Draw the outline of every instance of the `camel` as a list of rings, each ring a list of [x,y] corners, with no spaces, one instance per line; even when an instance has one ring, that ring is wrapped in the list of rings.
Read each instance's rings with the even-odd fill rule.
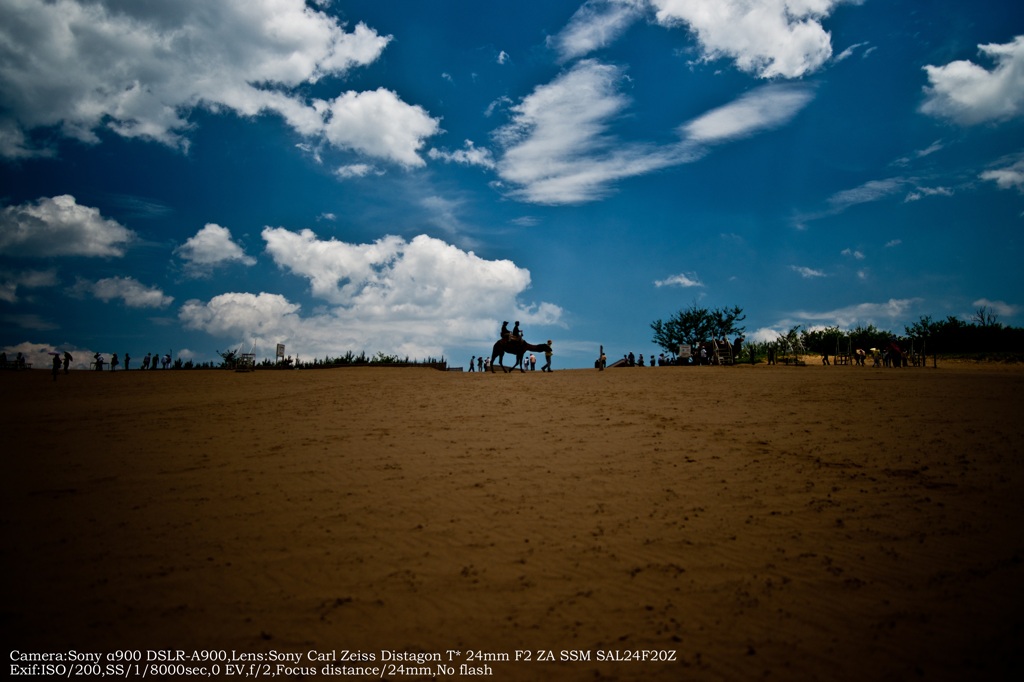
[[[546,352],[551,350],[550,346],[546,344],[535,345],[527,342],[523,339],[519,337],[504,337],[495,342],[492,351],[492,355],[490,364],[491,372],[494,373],[495,359],[497,359],[499,364],[505,373],[519,366],[521,372],[526,372],[522,365],[524,355],[528,352]],[[511,368],[507,368],[503,365],[502,360],[505,353],[514,354],[516,357],[516,362]]]

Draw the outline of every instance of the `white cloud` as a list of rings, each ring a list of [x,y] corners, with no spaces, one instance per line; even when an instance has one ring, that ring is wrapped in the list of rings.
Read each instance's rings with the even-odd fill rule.
[[[908,193],[904,200],[905,203],[917,201],[927,197],[938,196],[943,196],[948,197],[954,195],[954,191],[950,188],[946,187],[928,187],[918,186],[912,191]]]
[[[627,116],[632,101],[619,91],[626,76],[622,68],[589,59],[580,61],[550,83],[539,86],[510,110],[512,120],[493,134],[501,151],[495,167],[504,186],[511,186],[511,197],[538,204],[577,204],[601,198],[609,192],[613,182],[701,159],[707,152],[710,145],[738,139],[785,124],[813,98],[813,91],[805,86],[772,85],[761,87],[678,128],[681,139],[676,143],[660,145],[620,140],[609,131],[617,119]]]
[[[499,65],[503,65],[509,62],[510,56],[503,50],[498,53],[497,62]]]
[[[857,187],[834,193],[827,201],[829,207],[818,211],[799,214],[794,217],[794,224],[797,229],[806,229],[808,222],[822,219],[840,214],[856,205],[881,201],[901,191],[909,184],[914,183],[911,179],[900,177],[894,177],[881,180],[874,180],[868,181]],[[924,195],[923,193],[919,196],[913,197],[908,196],[904,201],[911,201]],[[919,188],[922,192],[930,191]]]
[[[856,260],[863,260],[865,257],[864,253],[858,250],[847,248],[842,250],[841,255],[847,256]]]
[[[59,256],[120,257],[124,255],[126,245],[135,239],[135,233],[115,221],[103,218],[98,209],[77,204],[74,196],[62,195],[16,206],[9,206],[0,210],[0,254],[16,256],[44,257]]]
[[[659,288],[666,286],[676,286],[685,288],[694,287],[703,287],[703,284],[695,273],[682,273],[670,276],[662,280],[658,280],[654,282],[655,286]]]
[[[450,152],[446,149],[431,148],[428,153],[429,158],[462,165],[475,166],[491,169],[495,167],[495,163],[492,154],[489,149],[476,147],[471,140],[465,140],[463,149]]]
[[[945,144],[940,140],[934,142],[926,148],[916,151],[910,156],[900,158],[894,161],[893,164],[899,166],[908,166],[913,160],[926,157],[944,149]]]
[[[11,314],[2,316],[3,322],[12,326],[35,331],[48,331],[58,329],[59,325],[36,314]]]
[[[997,300],[993,301],[986,298],[982,298],[972,302],[972,306],[976,308],[986,307],[991,312],[1003,317],[1015,317],[1022,310],[1021,306],[1007,303],[1003,301]]]
[[[343,180],[355,178],[365,177],[372,174],[377,175],[382,175],[383,171],[371,165],[365,164],[351,164],[338,167],[335,171],[335,176]]]
[[[898,192],[906,185],[907,179],[897,177],[880,180],[874,180],[866,182],[858,187],[838,192],[829,198],[829,203],[838,210],[842,210],[858,204],[869,203],[881,200]]]
[[[187,301],[179,311],[179,319],[188,328],[199,329],[217,337],[246,340],[255,336],[276,339],[294,329],[300,321],[297,314],[300,307],[277,294],[261,293],[257,295],[245,293],[226,293],[214,297],[205,303],[195,299]],[[278,342],[271,339],[270,343]]]
[[[780,336],[784,336],[785,332],[779,329],[768,327],[762,327],[746,333],[746,341],[749,343],[773,343],[777,341]]]
[[[645,3],[643,0],[587,0],[573,15],[564,29],[558,34],[547,39],[547,45],[558,52],[560,60],[565,61],[585,56],[614,42],[642,15]]]
[[[332,305],[303,318],[299,306],[278,295],[233,293],[220,295],[205,303],[194,299],[183,306],[179,316],[186,325],[228,339],[254,339],[266,348],[283,341],[303,354],[334,354],[360,349],[420,357],[437,356],[448,346],[494,341],[500,323],[495,320],[496,310],[532,326],[561,325],[562,309],[547,302],[525,304],[518,297],[530,286],[530,273],[507,260],[489,261],[423,234],[409,241],[391,235],[368,245],[320,239],[308,229],[298,233],[279,228],[266,228],[263,233],[268,252],[280,267],[309,281],[313,294]]]
[[[924,66],[930,85],[925,88],[926,98],[921,107],[922,112],[932,116],[949,119],[962,125],[972,125],[986,122],[1007,120],[1024,114],[1024,36],[1018,36],[1010,43],[979,45],[979,52],[995,63],[991,71],[968,60],[955,61],[943,66]]]
[[[388,160],[406,167],[418,167],[425,164],[418,154],[425,139],[439,132],[439,121],[429,116],[423,108],[405,103],[393,91],[382,88],[372,91],[360,92],[348,91],[326,105],[324,131],[326,138],[337,147],[354,150],[373,157]]]
[[[461,202],[434,195],[423,198],[419,203],[425,210],[424,221],[451,235],[455,235],[462,231],[462,223],[458,216],[458,212]]]
[[[256,264],[256,260],[245,254],[241,246],[233,241],[229,229],[213,223],[208,223],[175,251],[185,261],[188,268],[195,273],[203,273],[221,264],[236,262],[249,266]]]
[[[529,286],[530,274],[507,260],[488,261],[436,239],[421,235],[408,242],[398,236],[387,236],[369,244],[350,244],[335,240],[320,240],[310,229],[297,233],[281,228],[265,228],[263,233],[268,253],[280,267],[309,280],[313,295],[335,304],[359,307],[364,314],[382,317],[401,312],[428,317],[460,313],[479,314],[497,306],[507,309],[514,307],[514,298]]]
[[[18,290],[51,287],[59,284],[55,269],[43,270],[11,271],[0,270],[0,301],[14,303],[18,301]]]
[[[826,275],[823,271],[814,269],[808,267],[802,266],[791,265],[790,269],[799,274],[804,278],[816,278],[825,277]]]
[[[342,76],[352,68],[373,63],[391,41],[360,22],[349,32],[334,19],[298,0],[218,0],[181,0],[171,3],[133,3],[120,0],[60,1],[23,0],[0,4],[0,43],[5,45],[5,59],[0,65],[0,94],[6,106],[0,117],[0,155],[22,157],[47,151],[33,148],[31,134],[34,129],[57,126],[64,135],[92,144],[100,141],[96,131],[103,127],[123,136],[149,139],[187,150],[190,112],[196,108],[231,111],[245,117],[274,112],[303,137],[326,138],[332,145],[410,167],[423,165],[416,152],[425,138],[437,132],[437,123],[419,107],[407,104],[390,91],[348,92],[331,101],[307,100],[300,90],[326,76]]]
[[[921,299],[916,298],[908,299],[892,299],[883,303],[862,303],[822,312],[811,312],[803,311],[792,313],[793,318],[804,321],[819,321],[823,323],[836,325],[842,328],[851,328],[861,324],[891,324],[895,321],[904,319],[913,308],[921,303]]]
[[[832,56],[831,36],[820,23],[844,0],[763,0],[756,2],[748,0],[652,0],[658,22],[666,26],[685,25],[694,33],[707,60],[723,58],[733,59],[739,69],[763,78],[781,77],[796,78],[819,70]]]
[[[494,113],[494,112],[500,108],[512,105],[513,101],[507,96],[501,96],[489,104],[484,111],[484,116],[490,118]]]
[[[683,162],[694,155],[677,147],[660,147],[619,141],[608,133],[612,120],[624,114],[630,100],[617,91],[623,75],[621,68],[584,59],[550,83],[538,87],[511,110],[512,121],[495,132],[495,138],[505,151],[497,163],[498,174],[503,181],[514,185],[512,195],[526,201],[542,204],[574,204],[596,199],[607,193],[609,184],[615,180],[640,175]]]
[[[1024,157],[1010,165],[1000,168],[989,170],[980,174],[981,179],[995,182],[1000,189],[1015,189],[1019,192],[1024,193]]]
[[[681,127],[682,134],[692,141],[709,144],[745,137],[764,130],[778,127],[787,123],[813,99],[813,91],[808,87],[789,85],[769,85],[757,89],[744,95],[735,101],[706,113]]]
[[[839,62],[844,61],[852,56],[860,48],[870,43],[865,42],[853,44],[838,55],[834,57],[834,62]],[[867,50],[863,56],[866,57],[869,53]]]
[[[127,307],[138,308],[164,307],[173,303],[173,297],[165,295],[160,289],[143,285],[132,277],[115,277],[101,279],[95,282],[79,279],[71,290],[71,294],[79,296],[90,295],[105,302],[121,299]]]

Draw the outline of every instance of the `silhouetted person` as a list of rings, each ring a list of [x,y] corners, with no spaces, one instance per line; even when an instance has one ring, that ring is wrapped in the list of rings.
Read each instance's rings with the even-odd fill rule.
[[[552,353],[553,355],[552,346],[552,341],[548,339],[547,344],[548,347],[545,351],[545,357],[546,363],[541,367],[542,372],[546,371],[548,372],[552,372],[551,365]]]

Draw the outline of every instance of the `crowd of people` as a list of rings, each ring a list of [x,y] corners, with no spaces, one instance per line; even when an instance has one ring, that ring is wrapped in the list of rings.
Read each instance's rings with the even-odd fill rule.
[[[170,367],[172,363],[172,359],[169,353],[162,356],[158,353],[147,353],[141,364],[141,370],[157,369],[160,368],[166,369]],[[102,354],[98,352],[94,354],[90,369],[98,371],[103,371],[105,366],[109,368],[109,371],[116,371],[121,364],[117,353],[112,353],[108,362]],[[123,357],[123,370],[130,370],[131,356],[126,352]]]

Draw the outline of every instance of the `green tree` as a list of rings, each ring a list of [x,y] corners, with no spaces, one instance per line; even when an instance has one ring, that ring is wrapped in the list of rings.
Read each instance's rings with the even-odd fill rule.
[[[678,353],[679,344],[688,344],[693,346],[713,338],[719,339],[734,335],[742,335],[745,327],[738,325],[746,318],[739,306],[711,310],[699,307],[694,302],[686,309],[679,311],[667,320],[658,319],[650,325],[654,333],[653,343],[672,354]]]
[[[801,340],[805,349],[813,353],[833,355],[838,351],[845,352],[845,344],[841,343],[845,335],[837,325],[823,329],[817,330],[806,330],[801,333]]]
[[[238,354],[236,350],[233,350],[222,352],[218,350],[217,352],[222,358],[221,368],[226,369],[235,369],[238,361]]]
[[[776,342],[780,355],[787,356],[790,354],[801,354],[805,352],[802,339],[801,325],[795,325],[785,334],[778,335]]]

